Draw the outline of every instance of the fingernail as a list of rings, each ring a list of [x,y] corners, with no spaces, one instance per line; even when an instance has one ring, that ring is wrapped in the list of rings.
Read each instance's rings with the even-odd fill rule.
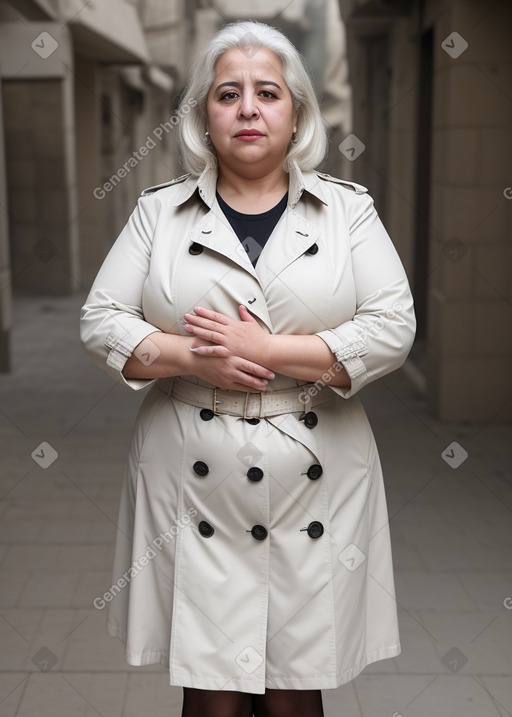
[[[197,351],[197,348],[189,347],[189,350],[195,352]]]

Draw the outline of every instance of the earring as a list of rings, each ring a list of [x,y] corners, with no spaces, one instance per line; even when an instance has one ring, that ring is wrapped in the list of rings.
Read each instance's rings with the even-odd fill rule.
[[[291,143],[292,145],[296,145],[298,143],[297,132],[296,134],[296,129],[294,129],[291,139]]]
[[[210,144],[209,133],[208,129],[207,131],[206,129],[204,135],[204,140],[203,140],[205,144]]]

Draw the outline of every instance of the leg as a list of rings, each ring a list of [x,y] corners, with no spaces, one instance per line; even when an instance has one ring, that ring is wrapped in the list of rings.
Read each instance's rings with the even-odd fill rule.
[[[184,697],[183,702],[182,717],[251,717],[252,713],[252,694],[233,691],[218,691],[189,688],[184,688]]]
[[[253,701],[254,717],[324,717],[321,690],[291,690],[267,689],[264,695],[253,695]]]

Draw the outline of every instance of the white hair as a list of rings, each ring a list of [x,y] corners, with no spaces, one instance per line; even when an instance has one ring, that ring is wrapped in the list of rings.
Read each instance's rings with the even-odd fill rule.
[[[215,77],[215,64],[221,55],[231,48],[263,47],[273,52],[281,60],[284,79],[290,91],[297,116],[297,130],[294,142],[290,143],[283,167],[288,171],[291,163],[295,160],[302,170],[312,170],[324,159],[327,149],[327,134],[313,86],[298,51],[285,35],[275,28],[256,21],[244,21],[228,24],[213,37],[197,58],[192,68],[190,79],[180,103],[178,114],[182,118],[176,128],[178,142],[182,156],[182,162],[186,170],[196,177],[208,166],[216,166],[217,158],[213,145],[205,143],[207,113],[206,109],[208,94]]]

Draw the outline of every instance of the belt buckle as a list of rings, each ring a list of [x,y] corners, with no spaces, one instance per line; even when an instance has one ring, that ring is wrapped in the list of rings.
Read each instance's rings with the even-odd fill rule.
[[[245,392],[244,406],[243,411],[243,418],[246,419],[248,418],[247,413],[247,409],[250,395],[255,395],[250,392]],[[257,416],[250,416],[256,418],[261,418],[262,416],[263,403],[262,402],[262,392],[259,392],[260,402],[259,410]]]

